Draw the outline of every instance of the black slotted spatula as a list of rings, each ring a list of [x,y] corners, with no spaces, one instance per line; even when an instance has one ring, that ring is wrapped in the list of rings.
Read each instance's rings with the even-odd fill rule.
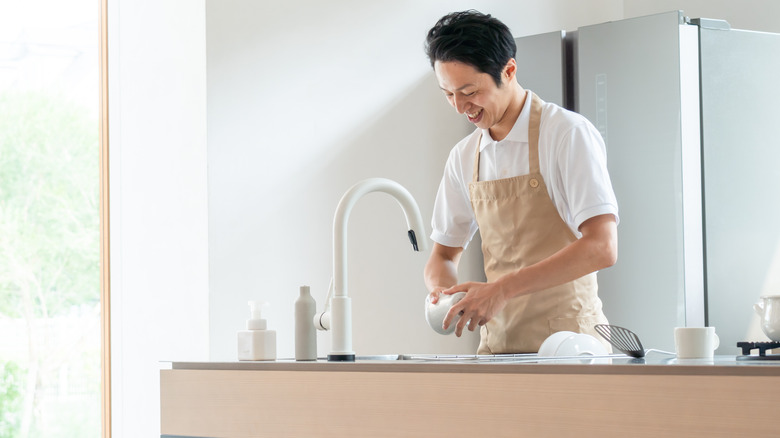
[[[641,342],[636,334],[630,330],[619,326],[603,324],[596,324],[594,327],[597,333],[605,339],[614,347],[632,357],[640,358],[645,356],[645,351]]]

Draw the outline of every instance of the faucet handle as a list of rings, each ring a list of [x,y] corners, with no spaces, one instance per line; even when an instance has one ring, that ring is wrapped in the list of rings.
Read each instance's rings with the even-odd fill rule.
[[[320,313],[316,313],[313,318],[314,327],[318,330],[322,331],[326,331],[330,330],[330,312],[326,310]]]

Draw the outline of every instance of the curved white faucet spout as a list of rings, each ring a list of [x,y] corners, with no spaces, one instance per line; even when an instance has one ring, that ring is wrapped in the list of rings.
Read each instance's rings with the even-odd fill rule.
[[[333,266],[334,294],[331,300],[331,317],[330,321],[332,330],[334,355],[355,355],[352,351],[351,314],[351,306],[347,291],[347,230],[349,215],[357,200],[366,194],[377,191],[386,193],[394,197],[398,202],[404,213],[409,231],[409,235],[415,250],[427,250],[427,239],[421,215],[417,203],[409,192],[397,182],[383,178],[369,178],[355,184],[344,194],[339,203],[334,217],[333,230]]]
[[[377,191],[388,193],[396,199],[404,212],[408,228],[419,240],[417,242],[419,249],[427,249],[424,227],[418,205],[410,193],[397,182],[382,178],[371,178],[359,182],[351,187],[343,196],[339,203],[334,217],[333,228],[333,256],[334,296],[347,296],[347,231],[350,212],[358,200],[366,194]]]

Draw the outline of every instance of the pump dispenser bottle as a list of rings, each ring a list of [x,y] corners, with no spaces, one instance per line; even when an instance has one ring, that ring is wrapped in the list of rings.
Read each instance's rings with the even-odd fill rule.
[[[247,330],[239,331],[237,335],[238,360],[259,361],[271,361],[276,360],[276,332],[272,330],[267,330],[267,321],[261,317],[261,309],[268,304],[255,301],[249,301],[250,313],[250,318],[246,322],[246,326]]]

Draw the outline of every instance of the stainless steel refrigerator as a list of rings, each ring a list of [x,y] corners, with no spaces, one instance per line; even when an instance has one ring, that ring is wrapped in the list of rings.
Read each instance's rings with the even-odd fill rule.
[[[779,111],[780,95],[780,35],[733,29],[723,20],[689,19],[679,10],[666,13],[582,27],[573,32],[558,32],[518,38],[518,82],[547,100],[584,114],[600,131],[606,142],[608,165],[620,211],[618,264],[599,273],[599,290],[609,322],[634,330],[647,348],[674,349],[673,327],[714,325],[721,339],[718,354],[738,354],[737,341],[764,341],[751,307],[761,294],[780,294],[780,171]]]

